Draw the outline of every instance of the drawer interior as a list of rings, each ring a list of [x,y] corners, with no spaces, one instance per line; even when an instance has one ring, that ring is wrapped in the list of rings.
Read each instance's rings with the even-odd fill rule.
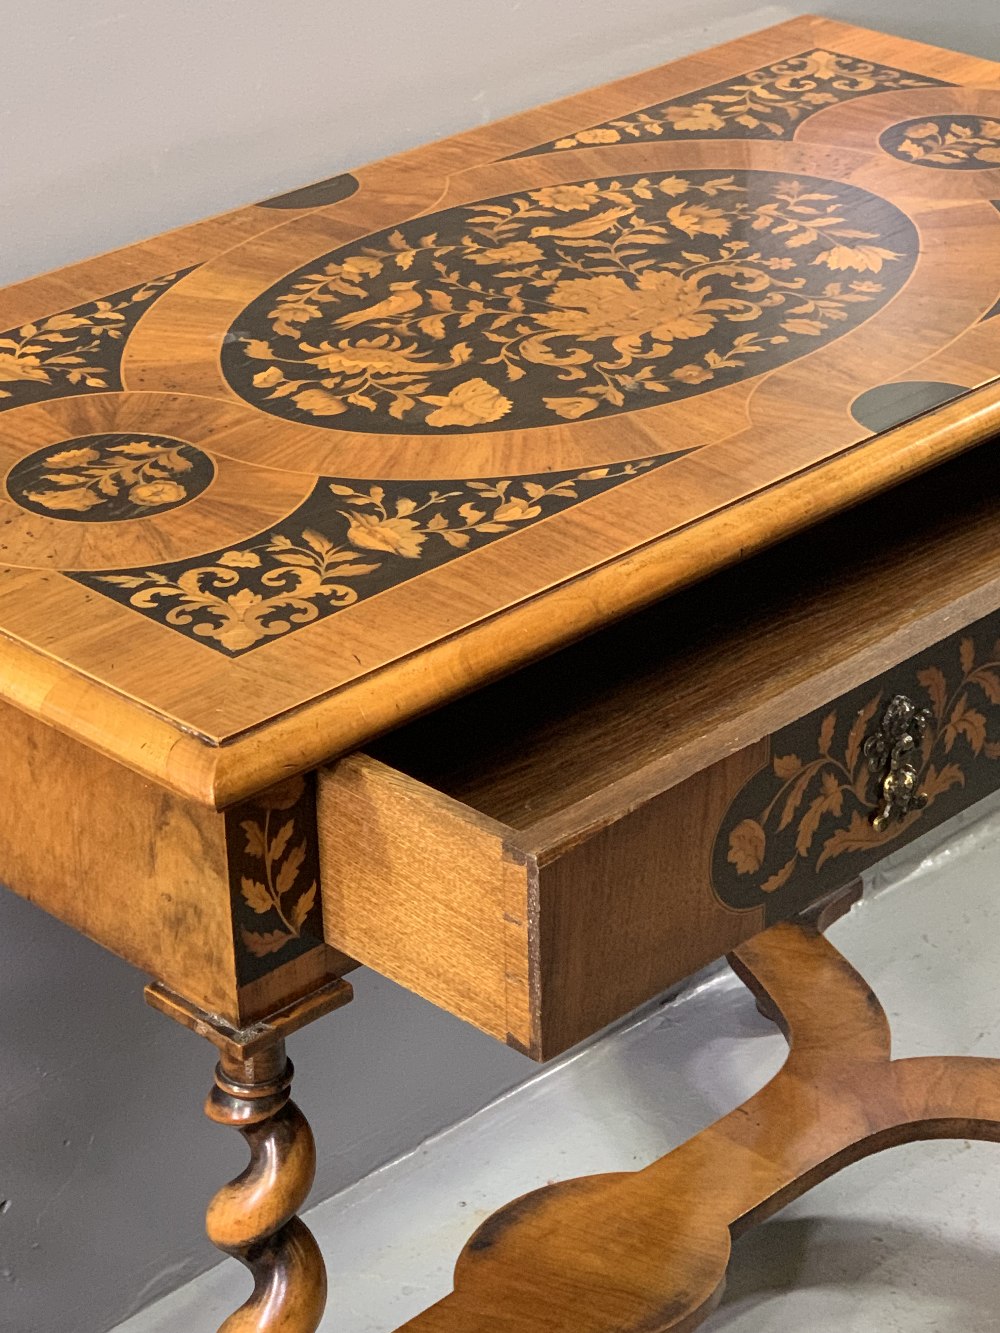
[[[710,862],[716,834],[737,791],[769,762],[770,737],[1000,607],[1000,513],[995,446],[987,445],[441,710],[320,771],[318,798],[326,941],[539,1059],[554,1055],[756,933],[770,908],[734,909],[713,893]]]
[[[796,718],[1000,605],[1000,441],[987,444],[517,673],[382,738],[367,749],[374,758],[525,834],[526,844],[542,853],[613,819],[650,789],[670,786]]]

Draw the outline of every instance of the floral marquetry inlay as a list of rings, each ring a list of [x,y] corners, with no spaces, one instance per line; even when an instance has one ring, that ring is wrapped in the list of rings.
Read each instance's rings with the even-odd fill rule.
[[[125,341],[149,305],[193,269],[188,268],[46,317],[0,332],[0,410],[54,398],[122,387],[119,371]]]
[[[1000,120],[965,114],[924,117],[901,122],[883,132],[879,142],[886,151],[901,160],[930,168],[964,170],[1000,169]]]
[[[237,968],[241,985],[267,974],[277,964],[288,962],[322,942],[322,908],[318,893],[319,870],[314,778],[296,776],[262,793],[253,800],[230,808],[226,813],[233,919],[237,937]]]
[[[713,884],[722,901],[736,908],[763,906],[772,920],[785,915],[858,874],[856,859],[932,826],[995,788],[1000,746],[1000,622],[996,614],[895,672],[891,681],[863,687],[772,737],[771,763],[748,782],[733,801],[718,831],[713,858]],[[886,765],[870,762],[877,755],[886,706],[903,689],[920,717],[912,763],[919,797],[899,819],[884,821],[882,783]]]
[[[946,86],[943,81],[824,49],[815,49],[588,128],[516,155],[530,156],[553,151],[663,139],[705,138],[790,139],[804,119],[828,107],[874,93],[931,86]]]
[[[677,456],[672,454],[647,460],[533,478],[445,482],[434,488],[418,483],[320,481],[307,501],[276,529],[230,549],[151,569],[73,574],[72,578],[220,651],[234,655],[253,649],[546,517]]]
[[[389,708],[400,721],[459,687],[468,691],[750,553],[977,443],[1000,406],[1000,165],[990,163],[1000,66],[815,17],[808,17],[345,173],[332,151],[326,179],[298,189],[280,163],[271,186],[236,191],[260,200],[0,291],[0,646],[10,660],[9,703],[26,671],[43,717],[87,745],[94,741],[93,706],[114,718],[101,732],[101,751],[192,799],[226,809],[331,752],[360,744]],[[812,874],[839,873],[849,855],[806,861],[780,889],[762,889],[792,858],[799,819],[824,792],[820,773],[788,826],[764,816],[777,776],[769,767],[725,831],[716,877],[720,894],[768,905]],[[304,870],[286,898],[234,890],[247,958],[283,967],[297,948],[296,894],[313,883]],[[746,819],[765,830],[766,865],[742,876],[728,859],[730,831]],[[844,764],[850,721],[877,692],[840,706],[830,754]],[[775,753],[812,762],[823,716]],[[736,786],[766,757],[763,746],[726,769]],[[919,814],[923,828],[965,788],[950,787]],[[249,881],[267,888],[266,867],[242,852]],[[958,740],[937,773],[962,757],[970,787],[974,766]],[[835,831],[828,808],[809,852]],[[894,691],[919,698],[919,682],[892,680]]]
[[[28,455],[13,467],[5,482],[7,495],[22,508],[62,520],[104,522],[142,518],[177,508],[202,493],[214,477],[214,465],[208,456],[193,446],[171,438],[156,436],[137,437],[123,434],[103,434],[78,438]]]
[[[263,412],[334,429],[386,433],[479,433],[603,417],[686,397],[765,372],[811,352],[868,319],[900,289],[917,257],[916,231],[902,212],[873,194],[843,183],[764,171],[697,171],[571,182],[479,202],[418,219],[315,260],[263,294],[237,319],[222,350],[223,371],[233,388]]]

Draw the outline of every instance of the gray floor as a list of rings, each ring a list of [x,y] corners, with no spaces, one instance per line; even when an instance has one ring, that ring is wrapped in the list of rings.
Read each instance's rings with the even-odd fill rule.
[[[661,1155],[750,1095],[779,1068],[785,1047],[728,969],[716,969],[668,1004],[652,1009],[434,1140],[311,1211],[307,1218],[329,1259],[332,1297],[323,1333],[386,1333],[449,1291],[453,1259],[470,1231],[500,1203],[550,1180],[599,1171],[631,1169]],[[1000,1318],[1000,1151],[994,1145],[937,1143],[904,1148],[860,1164],[815,1190],[735,1246],[725,1304],[703,1328],[721,1333],[767,1333],[772,1330],[818,1333],[997,1333]],[[1000,913],[996,882],[1000,803],[993,800],[878,868],[864,903],[829,934],[875,987],[893,1020],[896,1055],[946,1054],[1000,1055],[1000,984],[995,949]],[[211,1333],[246,1293],[246,1276],[228,1262],[121,1326],[117,1333]]]

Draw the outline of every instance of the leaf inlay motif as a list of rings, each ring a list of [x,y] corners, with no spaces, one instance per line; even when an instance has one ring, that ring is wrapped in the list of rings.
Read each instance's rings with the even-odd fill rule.
[[[321,257],[261,295],[236,320],[222,349],[222,369],[233,389],[263,412],[330,429],[394,434],[482,433],[589,420],[685,398],[771,370],[828,343],[876,313],[898,290],[912,269],[918,250],[914,226],[896,207],[859,187],[810,177],[746,170],[724,173],[696,170],[571,182],[477,202],[418,219]]]

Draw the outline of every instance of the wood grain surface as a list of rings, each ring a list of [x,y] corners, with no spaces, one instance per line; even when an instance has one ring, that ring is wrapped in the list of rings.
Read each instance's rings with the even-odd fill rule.
[[[995,559],[1000,532],[1000,474],[995,446],[985,445],[544,661],[393,733],[366,751],[324,766],[317,781],[323,928],[328,942],[538,1059],[554,1056],[754,935],[849,881],[887,853],[1000,787],[1000,582]],[[897,692],[932,713],[914,768],[925,803],[880,830],[871,821],[880,789],[862,748]]]
[[[0,861],[4,885],[141,969],[215,1019],[243,1028],[325,987],[354,964],[322,943],[322,922],[313,906],[319,886],[308,878],[317,857],[313,795],[301,778],[263,795],[253,803],[222,813],[173,793],[6,704],[0,704],[6,798],[0,805]],[[257,848],[267,838],[269,855],[247,856],[248,845]]]
[[[597,1175],[549,1184],[501,1208],[476,1231],[458,1259],[453,1293],[404,1325],[398,1333],[565,1333],[687,1333],[703,1324],[722,1299],[732,1240],[846,1166],[900,1144],[943,1138],[1000,1141],[1000,1061],[959,1057],[891,1058],[891,1037],[886,1014],[866,982],[812,926],[784,922],[737,950],[731,964],[789,1039],[790,1053],[781,1071],[755,1096],[665,1156],[639,1171]]]
[[[819,19],[803,18],[714,50],[0,292],[0,692],[5,700],[181,793],[220,808],[253,794],[975,444],[1000,428],[1000,66]]]

